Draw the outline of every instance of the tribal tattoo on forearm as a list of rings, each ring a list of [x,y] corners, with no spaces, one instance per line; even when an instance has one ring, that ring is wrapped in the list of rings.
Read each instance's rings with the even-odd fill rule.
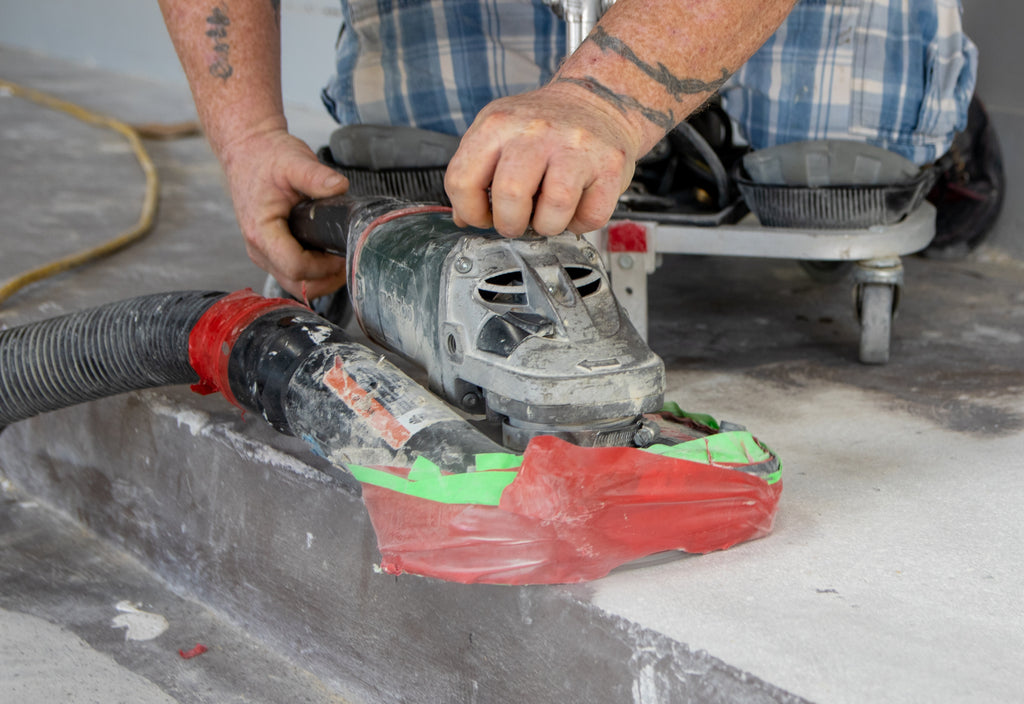
[[[641,60],[629,46],[620,39],[609,34],[602,27],[597,26],[587,40],[595,44],[603,51],[612,51],[636,66],[641,71],[665,87],[677,100],[684,96],[707,92],[712,93],[721,88],[731,75],[729,71],[723,67],[719,78],[711,81],[705,81],[695,78],[678,78],[663,64],[659,62],[657,68]]]
[[[233,68],[230,62],[230,47],[227,40],[229,27],[231,23],[227,15],[227,7],[224,3],[213,7],[211,13],[206,19],[207,29],[205,35],[213,40],[213,46],[214,58],[209,67],[210,74],[227,82],[233,73]]]
[[[712,81],[705,81],[695,78],[678,78],[664,64],[658,63],[657,68],[641,60],[630,47],[621,40],[608,34],[602,27],[597,26],[586,41],[593,43],[603,51],[610,51],[617,54],[631,63],[641,71],[661,85],[676,99],[681,100],[683,96],[715,92],[726,82],[731,75],[727,69],[723,68],[721,77]],[[591,76],[580,78],[557,77],[555,82],[564,82],[580,86],[611,104],[624,114],[630,110],[637,111],[650,122],[667,131],[679,122],[671,109],[666,112],[653,109],[641,103],[632,96],[617,93]]]
[[[667,131],[675,127],[678,122],[673,111],[663,112],[652,109],[644,105],[631,96],[616,93],[593,77],[589,76],[584,78],[558,77],[555,81],[577,85],[603,99],[618,109],[621,113],[626,114],[630,109],[639,112],[645,119]]]

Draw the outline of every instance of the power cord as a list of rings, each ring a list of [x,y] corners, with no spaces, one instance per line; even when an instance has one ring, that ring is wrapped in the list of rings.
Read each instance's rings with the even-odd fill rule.
[[[99,114],[75,104],[0,78],[0,91],[31,101],[48,108],[65,113],[81,121],[118,132],[128,141],[145,175],[145,191],[139,218],[133,226],[98,246],[67,256],[17,275],[0,285],[0,304],[21,289],[33,283],[109,255],[143,238],[152,228],[157,210],[159,195],[159,177],[156,169],[142,142],[143,137],[155,139],[169,139],[199,134],[199,125],[194,122],[177,123],[172,125],[150,124],[134,127],[111,117]]]

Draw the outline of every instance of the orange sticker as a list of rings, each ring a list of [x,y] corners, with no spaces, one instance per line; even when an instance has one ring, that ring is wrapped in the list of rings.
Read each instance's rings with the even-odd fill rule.
[[[388,445],[397,450],[404,446],[411,436],[409,430],[404,426],[377,400],[364,389],[344,370],[341,357],[336,357],[333,368],[324,375],[324,382],[356,415],[364,419],[381,437]]]

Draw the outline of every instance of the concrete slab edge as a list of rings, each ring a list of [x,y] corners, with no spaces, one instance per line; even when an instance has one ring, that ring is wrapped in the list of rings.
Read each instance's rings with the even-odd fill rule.
[[[327,474],[296,440],[276,435],[258,419],[243,418],[219,399],[200,399],[179,388],[127,394],[10,425],[0,436],[0,470],[27,493],[58,508],[138,559],[174,586],[220,612],[354,702],[418,702],[797,702],[801,699],[702,652],[587,603],[587,587],[508,587],[452,584],[411,576],[394,577],[374,572],[377,544],[356,487],[338,472]]]

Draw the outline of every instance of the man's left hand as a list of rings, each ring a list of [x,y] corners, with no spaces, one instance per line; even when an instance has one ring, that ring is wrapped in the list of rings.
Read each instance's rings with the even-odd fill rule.
[[[588,92],[566,83],[553,83],[532,92],[496,100],[482,110],[461,141],[460,147],[448,166],[445,185],[453,206],[453,216],[458,226],[492,227],[505,237],[519,237],[529,226],[540,235],[553,236],[568,230],[580,234],[601,228],[612,216],[619,196],[629,186],[641,147],[641,137],[625,116]]]

